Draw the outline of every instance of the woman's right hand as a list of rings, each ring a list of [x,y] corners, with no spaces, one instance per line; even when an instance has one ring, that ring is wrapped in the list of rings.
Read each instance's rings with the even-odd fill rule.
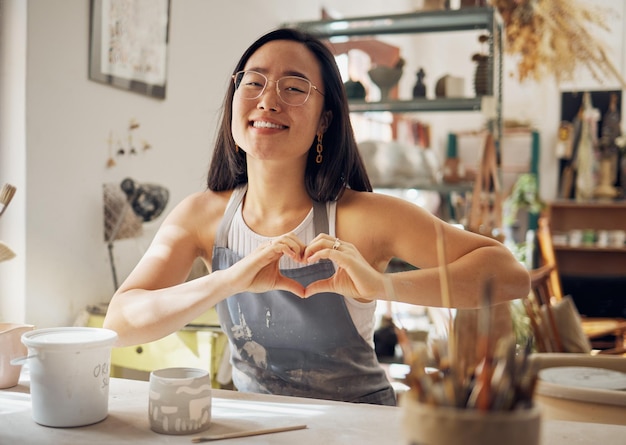
[[[306,247],[295,235],[290,233],[263,244],[245,257],[226,270],[233,274],[231,278],[233,284],[240,292],[247,291],[258,293],[279,289],[289,291],[300,297],[304,297],[305,289],[300,283],[281,274],[279,266],[280,259],[285,255],[298,262],[302,262],[302,255]]]

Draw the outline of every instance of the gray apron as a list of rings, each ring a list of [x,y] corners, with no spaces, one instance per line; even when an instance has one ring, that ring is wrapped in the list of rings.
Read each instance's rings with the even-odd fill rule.
[[[276,290],[262,293],[245,292],[234,295],[219,303],[216,307],[222,329],[230,340],[234,384],[240,391],[388,405],[396,405],[395,393],[378,362],[373,348],[364,340],[355,327],[343,297],[334,293],[322,293],[307,299],[302,299],[287,291]],[[217,232],[212,261],[213,270],[226,269],[242,258],[227,247],[227,236],[235,211],[245,195],[246,187],[234,189],[234,195]],[[332,261],[325,261],[295,269],[283,269],[281,273],[305,286],[314,281],[327,278],[335,273]],[[328,233],[328,218],[325,203],[314,203],[314,225],[316,233]]]

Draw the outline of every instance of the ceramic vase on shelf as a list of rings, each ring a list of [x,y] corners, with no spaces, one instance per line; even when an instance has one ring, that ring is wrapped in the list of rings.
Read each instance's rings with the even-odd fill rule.
[[[443,170],[443,182],[451,184],[460,182],[465,177],[465,169],[458,156],[457,151],[457,136],[453,133],[448,133],[448,143],[446,157]]]
[[[425,74],[423,68],[420,68],[418,72],[416,74],[417,80],[415,85],[413,89],[413,98],[422,98],[426,97],[426,87],[423,81]]]
[[[382,65],[378,65],[370,69],[368,73],[372,81],[381,91],[381,100],[388,100],[391,89],[397,85],[403,73],[404,60],[400,58],[396,65],[392,67]]]
[[[489,94],[489,56],[483,48],[480,52],[473,54],[471,60],[476,63],[476,66],[474,76],[474,91],[476,96],[484,96]],[[481,34],[478,38],[479,43],[484,46],[488,44],[490,37],[488,34]]]
[[[488,57],[483,55],[475,59],[476,65],[474,80],[474,89],[476,96],[488,95]]]
[[[352,99],[361,100],[365,99],[366,95],[366,91],[363,85],[360,81],[355,81],[351,79],[344,83],[344,86],[348,99]]]

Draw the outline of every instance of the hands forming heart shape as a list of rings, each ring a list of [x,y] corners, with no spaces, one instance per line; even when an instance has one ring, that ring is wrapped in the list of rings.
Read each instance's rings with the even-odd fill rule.
[[[303,244],[299,238],[293,234],[288,234],[262,245],[243,259],[231,267],[236,274],[237,287],[244,287],[239,291],[248,291],[256,293],[279,289],[289,291],[302,298],[307,298],[319,293],[328,292],[338,293],[347,297],[373,300],[384,293],[384,287],[382,281],[383,275],[372,267],[352,244],[341,241],[326,234],[320,234],[308,245]],[[333,261],[336,266],[336,272],[331,277],[313,282],[305,287],[296,281],[280,273],[279,262],[284,255],[299,263],[306,265],[325,259]]]

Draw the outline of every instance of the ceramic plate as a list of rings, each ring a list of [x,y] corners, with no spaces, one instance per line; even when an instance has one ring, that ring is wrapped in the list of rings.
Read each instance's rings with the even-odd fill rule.
[[[573,387],[578,387],[609,390],[626,390],[626,373],[601,368],[585,367],[555,367],[543,369],[539,373],[539,378],[544,381],[559,385]]]

